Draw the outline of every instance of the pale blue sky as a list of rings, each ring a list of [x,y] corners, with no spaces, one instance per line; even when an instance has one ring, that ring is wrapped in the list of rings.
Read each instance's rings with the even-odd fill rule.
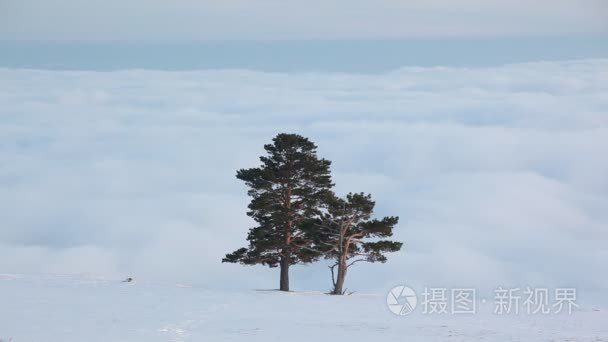
[[[445,0],[411,1],[384,0],[376,1],[317,0],[304,2],[288,0],[168,1],[154,0],[104,1],[60,0],[2,0],[0,4],[0,67],[15,68],[108,70],[131,69],[188,70],[197,69],[249,69],[267,71],[311,71],[386,72],[404,66],[493,66],[518,62],[604,58],[608,56],[608,2],[600,0],[546,0],[532,1]]]
[[[217,1],[183,0],[174,1],[158,0],[114,0],[96,1],[74,0],[3,0],[0,4],[0,40],[27,40],[185,41],[202,40],[247,40],[390,39],[460,37],[481,37],[607,33],[608,29],[608,2],[601,0],[538,0],[534,1],[514,0],[507,1],[485,0],[381,0],[373,1],[351,0],[313,0],[307,1],[285,0],[227,0]]]
[[[386,40],[290,41],[245,41],[152,43],[134,42],[0,42],[0,67],[11,68],[27,68],[65,70],[103,70],[146,69],[169,70],[220,69],[245,69],[277,72],[306,71],[328,71],[366,73],[387,72],[405,66],[439,66],[466,67],[495,66],[521,62],[608,58],[608,35],[573,35],[569,36],[535,37],[462,38]]]

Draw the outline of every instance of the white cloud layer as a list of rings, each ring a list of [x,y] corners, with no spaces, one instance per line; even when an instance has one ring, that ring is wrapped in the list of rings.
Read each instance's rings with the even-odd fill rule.
[[[318,143],[320,155],[331,160],[338,192],[370,191],[377,201],[377,215],[400,215],[396,238],[405,242],[405,252],[392,255],[387,265],[358,265],[349,276],[348,287],[362,291],[381,290],[406,281],[416,286],[472,286],[489,291],[498,286],[578,286],[582,300],[607,300],[608,278],[604,270],[608,254],[608,162],[604,155],[608,147],[608,59],[567,62],[518,64],[494,68],[405,68],[389,73],[373,75],[325,73],[267,73],[239,70],[177,72],[141,71],[100,72],[0,70],[0,204],[3,227],[0,231],[0,272],[88,273],[108,276],[198,283],[213,287],[274,288],[279,277],[276,270],[220,264],[222,255],[245,244],[246,230],[254,224],[245,215],[247,200],[245,187],[235,177],[235,169],[256,165],[263,146],[278,132],[299,132]],[[324,265],[294,268],[293,284],[296,289],[328,289],[329,277]]]
[[[0,3],[0,39],[69,40],[156,40],[247,39],[362,39],[428,37],[563,34],[608,32],[608,6],[605,0],[513,0],[509,1],[497,0],[380,0],[374,1],[328,0],[303,1],[289,0],[238,0],[216,1],[186,0],[175,1],[155,0],[116,0],[94,1],[72,0],[5,0]]]

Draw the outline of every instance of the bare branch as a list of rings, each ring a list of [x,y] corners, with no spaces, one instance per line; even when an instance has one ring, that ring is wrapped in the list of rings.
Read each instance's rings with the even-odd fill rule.
[[[357,259],[349,263],[346,267],[348,268],[354,264],[358,262],[364,261],[368,261],[365,259]]]

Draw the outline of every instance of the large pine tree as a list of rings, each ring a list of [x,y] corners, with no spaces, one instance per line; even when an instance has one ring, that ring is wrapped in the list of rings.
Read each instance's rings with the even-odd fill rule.
[[[308,237],[315,241],[312,248],[334,262],[330,267],[331,271],[333,287],[331,293],[338,295],[344,294],[344,285],[347,272],[352,265],[359,262],[379,262],[383,263],[387,261],[385,253],[399,251],[403,243],[384,239],[392,236],[394,227],[398,222],[398,217],[388,216],[381,219],[372,218],[375,202],[371,200],[371,195],[362,193],[350,193],[343,199],[334,195],[327,197],[326,210],[315,219],[307,222],[303,229]]]
[[[260,157],[261,165],[255,168],[237,170],[237,178],[245,182],[249,188],[248,195],[252,197],[247,214],[257,222],[257,226],[250,229],[248,236],[249,246],[228,254],[223,258],[222,262],[238,263],[249,265],[261,264],[271,267],[280,267],[280,290],[289,292],[289,267],[295,264],[313,262],[321,255],[312,248],[312,242],[305,237],[301,228],[303,223],[320,214],[319,208],[329,194],[332,186],[330,171],[330,161],[318,158],[316,152],[317,146],[308,139],[296,134],[279,134],[273,139],[273,143],[264,146],[267,155]]]

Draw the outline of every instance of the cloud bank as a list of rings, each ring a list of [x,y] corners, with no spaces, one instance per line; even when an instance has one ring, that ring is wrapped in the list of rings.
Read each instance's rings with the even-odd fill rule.
[[[372,75],[328,73],[268,73],[240,70],[169,72],[138,70],[111,72],[0,70],[0,217],[0,272],[87,273],[109,277],[197,283],[210,287],[251,288],[274,288],[279,277],[276,270],[219,264],[223,254],[243,245],[246,233],[253,223],[246,215],[246,189],[235,177],[235,169],[257,165],[263,146],[278,132],[298,132],[318,143],[320,155],[332,160],[337,192],[370,191],[377,202],[377,215],[400,215],[396,238],[405,242],[404,252],[391,255],[387,265],[360,265],[349,274],[348,287],[360,291],[381,291],[406,281],[414,286],[468,286],[491,290],[498,286],[577,286],[582,300],[606,301],[608,246],[608,160],[604,156],[608,146],[608,59],[507,65],[495,68],[404,68],[388,73]],[[297,289],[328,289],[329,278],[325,265],[295,267],[292,284]]]

